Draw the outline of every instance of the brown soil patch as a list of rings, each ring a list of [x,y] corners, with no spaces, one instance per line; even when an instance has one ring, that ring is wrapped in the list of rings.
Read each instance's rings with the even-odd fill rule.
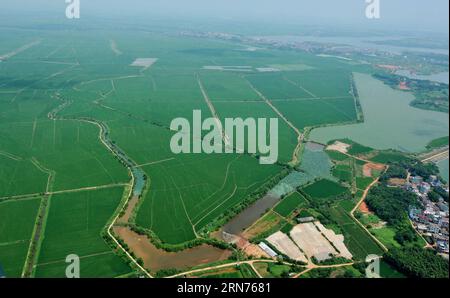
[[[325,150],[336,151],[346,154],[351,146],[351,145],[338,141],[337,141],[331,145],[329,145]]]
[[[221,228],[220,230],[210,233],[210,235],[209,236],[214,239],[220,240],[220,241],[224,240],[222,236],[223,231],[222,230]]]
[[[281,222],[282,218],[278,215],[275,216],[277,217],[273,220],[265,220],[264,218],[253,225],[242,233],[242,237],[247,238],[245,239],[250,239],[262,233],[263,232],[268,230],[276,226]]]
[[[245,254],[249,256],[260,257],[269,257],[259,246],[251,243],[246,239],[242,237],[238,236],[235,236],[236,239],[233,241],[239,249],[241,249]]]
[[[400,69],[400,67],[395,65],[388,65],[382,64],[378,64],[377,67],[393,71]]]
[[[372,177],[372,170],[374,170],[381,171],[385,169],[385,166],[381,164],[371,163],[366,163],[363,167],[363,175],[366,177]]]
[[[266,263],[255,262],[254,265],[255,268],[260,274],[262,276],[265,278],[272,277],[271,273],[268,270],[268,264]]]
[[[139,201],[139,197],[137,196],[133,196],[132,199],[129,200],[127,208],[125,211],[124,215],[120,218],[118,219],[118,223],[128,223],[134,209],[138,203]]]
[[[359,211],[364,214],[372,214],[372,213],[369,208],[365,201],[363,201],[359,206]]]
[[[329,277],[332,278],[337,278],[341,277],[344,273],[345,271],[341,269],[337,269],[337,270],[332,271]]]
[[[122,239],[124,240],[137,257],[142,258],[144,262],[144,267],[152,272],[156,272],[162,269],[169,269],[174,268],[181,269],[185,269],[196,266],[213,262],[225,260],[231,256],[232,252],[228,250],[224,250],[205,244],[178,252],[167,252],[161,249],[156,248],[149,240],[146,236],[142,236],[138,234],[126,227],[119,227],[117,226],[113,228],[115,233]]]
[[[388,184],[391,186],[399,187],[403,186],[407,183],[406,179],[396,178],[391,178],[390,180],[389,178]]]
[[[266,258],[270,257],[267,253],[262,250],[258,245],[254,244],[251,244],[246,247],[245,246],[244,252],[249,256],[253,256],[257,258]]]

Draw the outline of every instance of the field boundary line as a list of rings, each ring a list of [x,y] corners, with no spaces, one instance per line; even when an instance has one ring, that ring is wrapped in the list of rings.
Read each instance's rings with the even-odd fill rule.
[[[43,234],[45,233],[51,202],[51,196],[46,196],[41,199],[41,203],[38,211],[36,217],[32,235],[31,234],[30,243],[22,272],[22,277],[34,277],[35,270],[37,261],[38,261],[41,247],[43,239]]]
[[[27,241],[29,240],[27,240],[21,239],[23,240],[19,240],[8,242],[6,242],[0,243],[0,247],[8,246],[11,245],[23,243]]]
[[[293,85],[299,88],[305,92],[307,93],[314,98],[320,98],[314,94],[299,84],[289,79],[284,76],[283,75],[283,80],[284,80]]]
[[[87,191],[97,190],[109,188],[120,187],[124,187],[128,185],[127,183],[116,183],[118,184],[113,184],[96,186],[74,189],[55,191],[48,192],[44,193],[36,193],[20,195],[3,197],[0,197],[0,203],[4,201],[14,200],[23,199],[21,200],[30,199],[36,199],[42,196],[49,195],[54,195],[66,193],[82,192]]]
[[[294,165],[298,163],[298,156],[301,149],[301,147],[305,137],[305,134],[300,131],[296,126],[285,117],[283,113],[276,108],[269,99],[262,94],[248,79],[245,79],[250,86],[260,97],[288,126],[292,128],[297,135],[297,145],[292,155],[292,160],[290,163],[294,164]]]
[[[50,193],[50,189],[52,189],[53,188],[54,178],[56,174],[56,172],[47,168],[40,163],[34,156],[33,158],[32,156],[31,161],[36,168],[42,172],[48,175],[47,184],[45,193],[48,194]]]
[[[206,198],[205,201],[209,200],[211,198],[225,189],[226,183],[228,181],[229,171],[231,166],[233,162],[237,160],[240,157],[236,157],[236,158],[227,164],[227,167],[224,180],[221,187]],[[197,221],[196,224],[198,223]],[[207,211],[206,209],[205,211]]]
[[[161,160],[150,162],[142,164],[137,165],[134,167],[140,168],[145,166],[154,165],[162,163],[173,160],[177,159],[173,157],[171,158],[169,158]]]
[[[37,117],[36,117],[33,122],[32,134],[30,143],[30,147],[32,150],[34,143],[35,133],[37,125]]]
[[[24,159],[21,157],[16,155],[3,151],[0,150],[0,155],[1,155],[16,161],[21,161]]]
[[[182,204],[183,209],[188,220],[191,226],[193,232],[196,238],[200,238],[197,232],[190,216],[188,212],[183,198],[182,193],[180,189],[173,178],[171,174],[166,173],[168,177],[170,177],[171,180],[173,184],[179,195],[179,198]],[[164,170],[165,172],[165,169]]]
[[[9,59],[28,49],[37,45],[41,43],[43,41],[40,39],[38,39],[30,43],[24,45],[8,53],[4,54],[0,56],[0,61],[4,61]]]
[[[79,259],[85,259],[91,257],[104,255],[113,254],[115,253],[112,251],[103,251],[105,252],[96,253],[88,255],[80,256]],[[43,263],[37,263],[36,266],[43,266],[48,265],[55,264],[63,262],[65,262],[65,259],[59,259],[61,260],[57,260]]]
[[[199,223],[205,218],[208,216],[218,208],[220,207],[233,197],[235,195],[238,188],[239,187],[235,184],[233,192],[220,204],[206,214],[195,223],[194,227]]]
[[[115,184],[112,184],[97,186],[88,187],[75,189],[65,190],[49,192],[48,194],[56,195],[59,194],[69,193],[80,192],[97,190],[111,188],[119,187],[123,187],[129,185],[126,183],[119,183]]]
[[[98,82],[106,81],[111,80],[120,80],[132,78],[137,78],[144,77],[144,75],[140,74],[142,75],[133,75],[114,77],[102,78],[86,81],[80,82],[78,85],[78,86],[82,86],[93,83]],[[75,87],[76,89],[74,90],[80,91],[77,87]]]
[[[336,111],[343,115],[347,118],[349,118],[348,122],[349,121],[354,121],[356,120],[352,120],[352,117],[342,110],[334,106],[322,99],[319,99],[321,102],[332,108]],[[358,111],[359,110],[355,109],[356,119],[357,122],[358,120]],[[349,99],[351,98],[350,96]],[[354,99],[353,102],[354,104]]]
[[[299,97],[277,98],[271,99],[272,102],[276,102],[293,101],[312,101],[316,99],[326,100],[339,99],[352,99],[352,97],[351,95],[347,95],[345,96],[336,96],[310,97],[301,98]]]

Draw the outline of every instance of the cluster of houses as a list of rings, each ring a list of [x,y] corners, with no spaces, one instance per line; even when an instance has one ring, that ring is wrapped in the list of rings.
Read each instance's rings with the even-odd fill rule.
[[[449,203],[441,197],[437,200],[431,200],[429,195],[433,188],[442,188],[448,195],[449,191],[448,186],[443,184],[437,176],[431,176],[426,182],[421,176],[411,176],[405,185],[405,189],[417,195],[420,199],[421,207],[410,207],[409,213],[409,217],[418,231],[424,236],[425,236],[432,240],[438,252],[448,254],[449,252]]]

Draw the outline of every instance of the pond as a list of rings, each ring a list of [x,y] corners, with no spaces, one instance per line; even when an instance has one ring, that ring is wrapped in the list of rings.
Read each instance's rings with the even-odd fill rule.
[[[222,230],[230,234],[239,234],[262,216],[269,209],[275,206],[280,201],[281,197],[290,193],[300,186],[313,181],[317,178],[326,178],[334,180],[331,174],[332,163],[327,154],[325,153],[323,145],[310,142],[308,142],[302,155],[300,170],[298,171],[293,171],[278,183],[275,187],[270,190],[268,194],[251,205],[225,225]]]

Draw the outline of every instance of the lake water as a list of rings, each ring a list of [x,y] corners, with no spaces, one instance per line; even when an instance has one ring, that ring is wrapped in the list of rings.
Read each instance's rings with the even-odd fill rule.
[[[348,138],[359,143],[378,149],[395,149],[407,152],[419,152],[425,149],[426,145],[432,140],[441,137],[449,135],[449,121],[448,114],[439,112],[429,111],[414,108],[409,105],[414,98],[411,93],[395,90],[384,84],[370,75],[366,74],[355,73],[354,76],[364,114],[365,122],[360,124],[319,128],[312,131],[310,139],[322,143],[326,143],[331,140],[336,139]]]
[[[395,72],[397,73],[395,74],[407,77],[411,79],[421,80],[425,80],[442,83],[447,84],[449,84],[449,72],[445,72],[429,75],[420,75],[414,74],[409,71],[405,70],[400,70]]]
[[[380,44],[373,43],[375,42],[389,40],[402,39],[402,37],[398,36],[370,37],[359,37],[335,36],[331,37],[319,36],[297,36],[289,35],[287,36],[261,36],[264,38],[276,41],[291,42],[310,42],[331,43],[343,45],[348,45],[359,48],[366,49],[371,49],[388,52],[396,54],[401,54],[402,52],[411,51],[416,52],[440,54],[445,55],[449,55],[449,49],[435,49],[415,47],[396,46],[392,45]]]

